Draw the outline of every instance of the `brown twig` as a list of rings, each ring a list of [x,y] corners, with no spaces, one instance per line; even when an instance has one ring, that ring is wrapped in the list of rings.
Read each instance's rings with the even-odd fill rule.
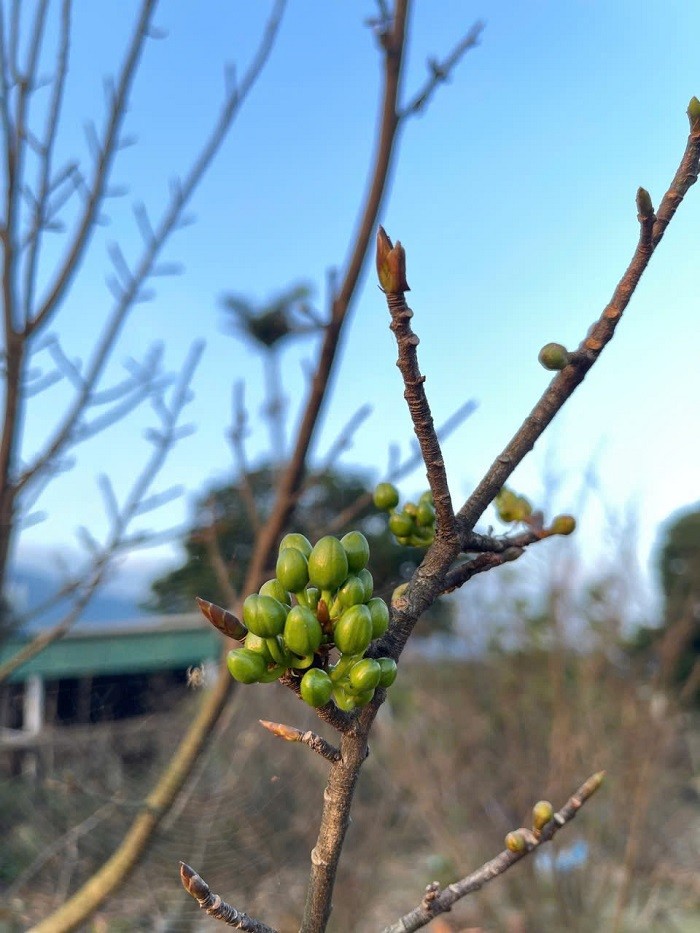
[[[304,731],[287,725],[266,720],[259,720],[262,726],[274,735],[291,742],[297,742],[306,745],[331,763],[335,763],[340,757],[340,751],[334,746],[322,737],[310,730]]]
[[[220,895],[214,895],[205,881],[186,863],[180,862],[180,876],[184,888],[198,903],[201,909],[214,919],[247,933],[278,933],[274,929],[263,923],[250,917],[246,914],[237,910],[232,906],[221,899]]]
[[[438,536],[445,540],[451,540],[456,548],[457,542],[455,519],[442,452],[424,387],[425,376],[421,374],[417,357],[418,338],[411,328],[412,312],[406,303],[404,291],[387,291],[386,298],[391,317],[391,329],[395,336],[398,349],[397,365],[401,373],[405,387],[404,394],[427,472],[427,476],[435,504]],[[399,243],[394,247],[381,226],[378,235],[378,257],[388,244],[390,251],[403,249]]]
[[[618,284],[610,301],[564,369],[557,374],[507,446],[495,460],[485,476],[457,514],[462,537],[469,534],[487,507],[515,469],[539,438],[594,364],[609,341],[673,215],[690,187],[697,179],[700,156],[700,118],[689,113],[691,128],[685,151],[676,174],[655,216],[647,192],[640,188],[637,194],[638,217],[640,224],[640,236],[630,264]],[[694,97],[688,111],[693,108]]]
[[[522,851],[504,850],[498,855],[464,878],[450,885],[426,903],[422,903],[397,921],[384,929],[381,933],[410,933],[428,924],[439,914],[450,910],[457,901],[470,894],[481,889],[484,885],[501,875],[519,861],[546,842],[550,841],[559,830],[574,818],[579,810],[603,783],[604,772],[599,772],[589,777],[543,829],[538,833],[528,830],[519,830],[523,843]]]

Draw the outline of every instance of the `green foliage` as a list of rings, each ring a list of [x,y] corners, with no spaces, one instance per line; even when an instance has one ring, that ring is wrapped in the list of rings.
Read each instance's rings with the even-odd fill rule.
[[[195,597],[202,597],[220,605],[227,604],[227,596],[222,590],[211,562],[208,538],[212,527],[217,547],[225,561],[234,590],[241,588],[252,551],[254,531],[246,506],[244,489],[238,483],[214,487],[196,501],[192,528],[183,542],[186,555],[181,566],[153,581],[147,608],[160,613],[177,613],[193,611]],[[296,533],[284,537],[281,544],[304,551],[307,558],[311,552],[309,538],[330,527],[340,513],[368,491],[368,486],[360,475],[333,469],[317,476],[302,495],[295,513]],[[372,575],[364,568],[355,574],[367,584],[374,577],[374,594],[388,600],[394,588],[409,577],[422,558],[422,551],[415,548],[398,546],[387,528],[378,520],[372,503],[358,512],[348,525],[338,529],[339,535],[357,529],[365,537],[372,555]],[[252,472],[247,479],[261,519],[265,519],[273,503],[274,479],[271,467],[263,467]],[[439,601],[422,619],[417,631],[418,636],[452,629],[453,610],[448,601]],[[359,566],[363,558],[356,539],[351,538],[348,544],[352,566]],[[364,603],[373,595],[369,590]],[[307,539],[304,547],[300,535]]]

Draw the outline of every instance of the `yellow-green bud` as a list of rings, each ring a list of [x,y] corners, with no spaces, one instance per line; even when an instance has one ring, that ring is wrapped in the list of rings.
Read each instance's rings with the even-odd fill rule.
[[[542,830],[545,825],[551,821],[554,815],[553,805],[548,801],[542,800],[535,804],[533,808],[533,829],[538,832]]]
[[[690,122],[691,130],[694,131],[700,128],[700,100],[695,96],[691,98],[688,107],[687,112]]]
[[[573,533],[576,527],[576,521],[574,517],[570,515],[559,515],[554,518],[549,529],[551,534],[560,535],[569,535]]]
[[[538,360],[545,369],[552,371],[556,371],[564,369],[569,362],[570,355],[567,349],[563,345],[556,343],[547,343],[540,351],[538,355]]]
[[[527,845],[526,841],[522,833],[518,831],[512,831],[514,832],[509,832],[505,838],[505,845],[508,850],[515,853],[522,853],[526,851]]]
[[[411,290],[406,281],[406,262],[405,251],[399,240],[394,245],[384,229],[380,225],[377,236],[376,264],[379,281],[383,290],[388,293],[400,293]]]
[[[654,210],[651,198],[649,192],[640,186],[637,191],[636,202],[639,220],[645,220],[650,218],[654,215]]]

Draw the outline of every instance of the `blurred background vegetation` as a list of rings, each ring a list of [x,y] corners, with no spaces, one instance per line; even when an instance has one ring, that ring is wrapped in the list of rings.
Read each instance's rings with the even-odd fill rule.
[[[665,595],[663,626],[629,636],[623,624],[626,588],[621,570],[607,571],[599,583],[576,591],[570,556],[549,562],[537,601],[523,597],[514,568],[487,587],[475,588],[453,617],[463,657],[451,657],[426,650],[431,642],[422,640],[403,664],[379,719],[342,863],[331,929],[338,932],[377,929],[419,901],[427,882],[449,883],[501,850],[506,832],[527,823],[531,805],[544,796],[559,806],[591,771],[604,768],[609,774],[601,792],[555,842],[434,923],[437,930],[567,931],[698,930],[700,886],[696,869],[700,798],[697,688],[688,689],[697,669],[699,511],[693,509],[666,524],[657,553]],[[276,685],[239,688],[199,767],[124,895],[100,911],[91,930],[207,930],[211,925],[182,894],[172,854],[198,865],[212,887],[288,933],[303,906],[309,854],[317,831],[317,808],[327,765],[301,747],[278,742],[258,726],[258,717],[319,728],[313,713],[287,691]],[[197,693],[182,688],[156,713],[116,723],[56,730],[38,783],[16,775],[0,782],[2,834],[0,870],[6,930],[19,930],[46,913],[107,856],[120,835],[125,814],[138,807],[155,767],[165,760],[198,701]],[[333,485],[326,476],[313,506],[323,512]],[[172,577],[190,585],[184,566]],[[236,495],[232,489],[221,491],[222,502]],[[572,638],[573,606],[579,620]]]

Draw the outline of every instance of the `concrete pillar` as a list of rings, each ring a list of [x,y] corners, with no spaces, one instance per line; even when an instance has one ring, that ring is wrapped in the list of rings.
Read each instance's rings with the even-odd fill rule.
[[[33,735],[38,733],[42,730],[44,723],[45,690],[43,678],[37,675],[30,677],[25,681],[23,703],[23,730]]]

